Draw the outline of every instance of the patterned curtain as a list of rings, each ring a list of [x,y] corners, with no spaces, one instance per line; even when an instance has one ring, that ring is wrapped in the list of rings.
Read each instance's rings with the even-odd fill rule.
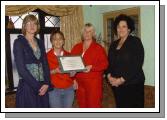
[[[66,5],[6,5],[5,8],[5,12],[6,16],[15,16],[24,14],[28,12],[30,12],[36,9],[39,9],[49,14],[56,16],[64,16],[68,15],[73,14],[73,13],[76,8],[76,6],[68,5],[64,6]]]
[[[64,33],[65,37],[66,41],[65,39],[65,44],[64,48],[69,51],[70,51],[73,46],[77,43],[81,41],[81,30],[83,26],[83,17],[82,6],[77,6],[73,14],[66,16],[64,16],[60,17],[60,22],[61,20],[60,27],[61,31]]]

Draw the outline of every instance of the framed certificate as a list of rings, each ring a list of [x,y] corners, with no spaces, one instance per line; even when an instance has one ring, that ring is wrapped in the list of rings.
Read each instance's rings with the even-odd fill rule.
[[[58,59],[61,71],[63,72],[61,73],[69,73],[71,71],[81,72],[86,70],[83,60],[81,56],[59,56]]]

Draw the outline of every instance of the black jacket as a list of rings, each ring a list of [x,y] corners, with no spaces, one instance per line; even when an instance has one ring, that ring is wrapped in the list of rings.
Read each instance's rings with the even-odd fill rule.
[[[109,65],[109,66],[106,72],[107,74],[110,73],[111,73],[111,76],[116,77],[122,77],[125,79],[125,83],[124,85],[130,84],[134,84],[144,82],[145,80],[144,72],[143,72],[142,68],[144,60],[144,49],[141,41],[139,38],[129,35],[126,40],[122,46],[119,50],[116,49],[118,44],[120,40],[115,41],[111,44],[108,55]]]

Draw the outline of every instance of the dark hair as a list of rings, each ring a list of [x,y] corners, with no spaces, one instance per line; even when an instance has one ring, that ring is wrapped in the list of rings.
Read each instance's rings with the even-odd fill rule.
[[[63,32],[62,32],[59,30],[54,29],[51,33],[50,37],[50,41],[52,44],[53,36],[56,34],[60,34],[61,35],[63,40],[65,40],[65,38]]]
[[[117,33],[117,27],[120,22],[121,21],[125,21],[126,22],[129,29],[130,29],[130,34],[134,29],[135,31],[135,25],[134,20],[130,17],[124,14],[120,14],[120,15],[116,17],[113,25],[114,25],[114,31],[116,35]]]

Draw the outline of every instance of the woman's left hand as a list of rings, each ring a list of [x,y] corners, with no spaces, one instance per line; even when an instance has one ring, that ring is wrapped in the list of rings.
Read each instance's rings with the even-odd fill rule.
[[[78,84],[76,80],[73,81],[73,86],[74,90],[78,89]]]
[[[41,96],[45,95],[45,94],[47,91],[49,86],[45,84],[43,85],[42,86],[39,91],[39,95]]]
[[[113,81],[109,83],[113,85],[112,86],[118,87],[119,86],[124,83],[125,80],[121,77],[122,78],[117,78]]]

